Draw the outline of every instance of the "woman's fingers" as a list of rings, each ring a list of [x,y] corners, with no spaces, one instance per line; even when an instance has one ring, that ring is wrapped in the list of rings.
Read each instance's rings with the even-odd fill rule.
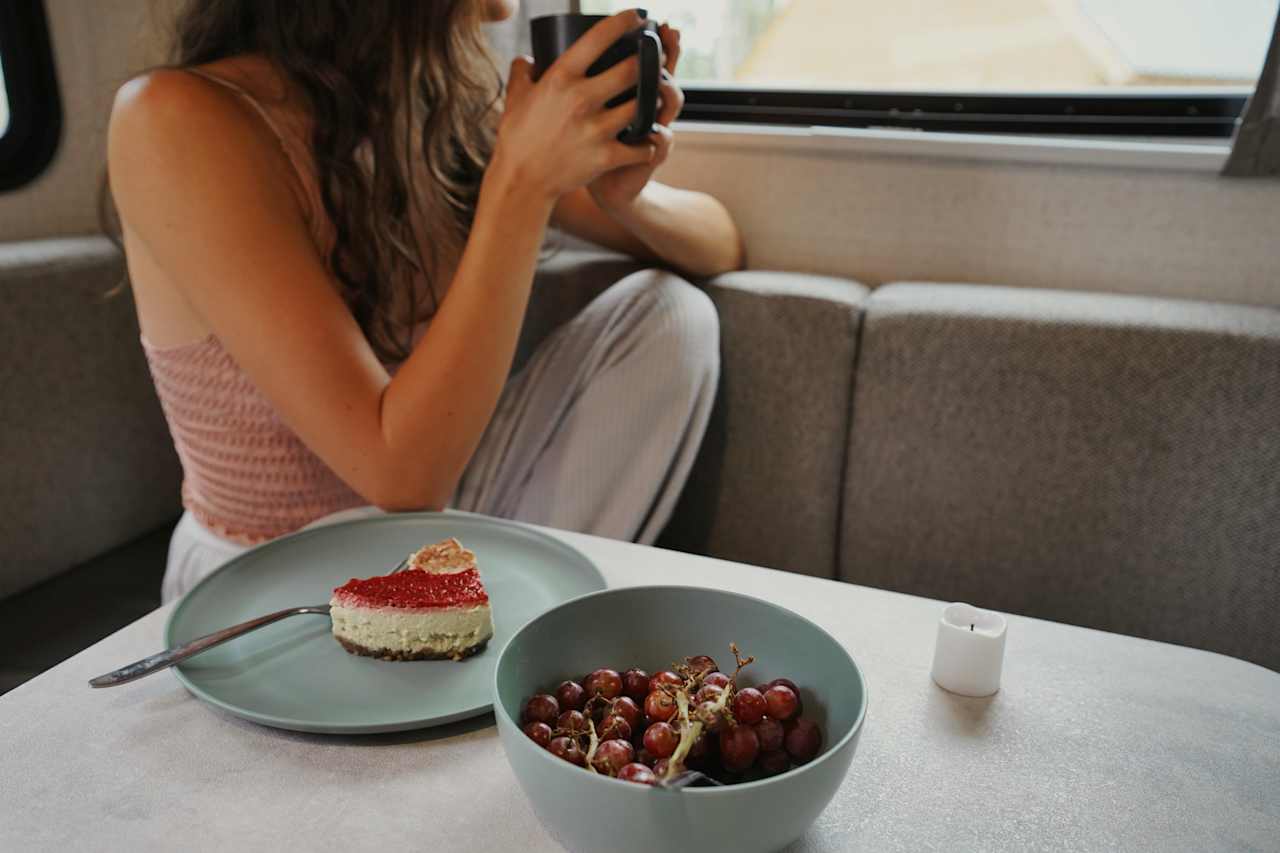
[[[664,67],[670,74],[674,75],[679,59],[681,51],[680,40],[681,35],[679,30],[664,23],[659,28],[659,36],[662,43],[665,57]]]
[[[534,83],[533,77],[534,71],[534,64],[531,58],[526,56],[518,56],[511,62],[507,85],[507,100],[508,104],[522,100]]]
[[[664,69],[659,88],[659,95],[661,106],[657,116],[657,124],[669,126],[676,119],[682,110],[685,100],[684,93],[675,83],[669,72]]]
[[[654,127],[649,139],[655,146],[655,152],[652,163],[655,168],[663,164],[667,159],[674,145],[675,139],[674,131],[667,127],[659,124]]]
[[[572,77],[584,77],[589,67],[616,41],[641,24],[643,20],[635,9],[631,9],[618,13],[598,22],[569,47],[552,65],[548,70],[547,74],[562,74]]]
[[[594,120],[594,126],[601,136],[608,138],[615,137],[635,119],[637,111],[635,100],[630,100],[620,105],[604,110],[598,118]]]
[[[634,55],[619,62],[605,71],[593,77],[587,78],[584,90],[593,102],[602,103],[623,92],[634,89],[639,77],[639,59]]]
[[[639,145],[629,145],[618,142],[613,142],[608,145],[603,171],[610,171],[628,166],[652,163],[657,152],[657,146],[651,142]]]
[[[660,107],[653,132],[661,135],[668,140],[674,138],[669,126],[679,114],[683,106],[684,98],[682,91],[669,78],[664,70],[664,80],[660,88]],[[595,131],[606,137],[615,136],[630,124],[636,116],[636,105],[633,99],[622,104],[605,110],[594,120]]]

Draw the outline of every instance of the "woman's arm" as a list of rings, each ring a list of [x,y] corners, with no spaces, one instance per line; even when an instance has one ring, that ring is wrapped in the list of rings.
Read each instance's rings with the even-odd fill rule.
[[[623,111],[603,109],[604,100],[635,77],[634,63],[588,80],[584,73],[592,58],[637,23],[633,13],[623,13],[593,29],[535,87],[528,62],[515,63],[498,145],[481,191],[473,229],[451,285],[428,332],[393,379],[388,377],[340,296],[312,242],[294,190],[280,170],[278,150],[252,115],[223,91],[182,72],[160,72],[123,88],[109,128],[109,172],[131,252],[143,253],[168,286],[177,289],[304,443],[365,499],[386,509],[439,508],[448,500],[492,413],[509,369],[545,227],[555,199],[610,169],[647,161],[654,152],[621,145],[612,139],[628,118]]]
[[[182,294],[295,433],[346,482],[370,502],[388,509],[443,506],[497,398],[522,314],[547,208],[538,198],[496,175],[483,187],[473,233],[452,286],[430,330],[393,381],[388,377],[341,298],[316,250],[294,194],[255,120],[227,95],[182,72],[161,72],[123,89],[108,132],[111,180],[131,253],[142,251]],[[508,223],[499,234],[497,208]]]
[[[633,201],[620,208],[605,211],[586,189],[577,190],[560,199],[555,209],[552,223],[568,232],[592,242],[641,259],[665,263],[694,276],[707,277],[742,268],[745,260],[740,233],[727,209],[714,197],[649,181]]]
[[[556,225],[580,237],[642,259],[658,260],[697,276],[709,276],[741,268],[745,262],[741,235],[727,209],[717,200],[707,194],[678,189],[651,180],[655,171],[665,162],[675,144],[671,125],[682,109],[685,96],[673,79],[680,56],[680,31],[664,24],[658,29],[665,53],[659,92],[661,106],[651,138],[656,152],[651,163],[619,169],[602,175],[585,188],[564,196],[557,205],[553,220]]]

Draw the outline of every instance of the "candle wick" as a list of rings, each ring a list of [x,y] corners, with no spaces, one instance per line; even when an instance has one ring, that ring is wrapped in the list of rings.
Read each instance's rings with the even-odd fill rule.
[[[974,623],[971,623],[970,629],[972,633],[974,630]]]

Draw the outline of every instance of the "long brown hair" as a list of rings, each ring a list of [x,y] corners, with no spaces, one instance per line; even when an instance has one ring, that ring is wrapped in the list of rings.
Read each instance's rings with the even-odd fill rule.
[[[170,67],[193,67],[248,53],[266,58],[305,99],[314,123],[310,141],[324,210],[334,226],[336,240],[327,261],[354,316],[379,357],[392,362],[408,356],[412,326],[435,311],[438,276],[446,274],[460,254],[473,220],[483,171],[491,154],[502,83],[481,30],[484,0],[188,0],[177,13]],[[423,305],[409,282],[414,274],[426,277],[431,305]],[[414,229],[425,222],[432,229],[428,239]],[[418,186],[417,172],[425,173],[429,186]],[[409,167],[416,161],[426,165],[422,170]]]

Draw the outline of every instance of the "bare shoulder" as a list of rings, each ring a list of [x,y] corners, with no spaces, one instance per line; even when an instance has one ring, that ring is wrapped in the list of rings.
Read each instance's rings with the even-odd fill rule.
[[[183,111],[195,104],[214,105],[226,99],[217,95],[225,89],[202,77],[184,70],[171,68],[159,68],[138,75],[125,82],[117,91],[113,106],[113,116],[159,115],[174,111]]]
[[[273,135],[231,89],[182,70],[160,69],[130,79],[117,91],[108,128],[108,163],[114,193],[127,196],[135,189],[145,189],[159,180],[177,188],[210,179],[263,181],[263,190],[283,192],[282,197],[293,198],[289,183],[279,178],[281,152]]]
[[[121,86],[114,99],[109,128],[109,143],[123,142],[132,145],[163,145],[194,137],[196,131],[214,126],[230,131],[245,123],[244,109],[235,102],[235,96],[230,90],[190,73],[174,69],[159,69],[134,77]]]

